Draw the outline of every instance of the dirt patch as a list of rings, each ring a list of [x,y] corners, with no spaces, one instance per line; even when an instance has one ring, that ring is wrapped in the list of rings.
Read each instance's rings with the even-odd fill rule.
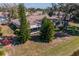
[[[9,34],[7,35],[12,34],[13,34],[13,31],[9,26],[5,25],[0,25],[1,29],[2,27],[1,31],[3,34],[3,36]]]

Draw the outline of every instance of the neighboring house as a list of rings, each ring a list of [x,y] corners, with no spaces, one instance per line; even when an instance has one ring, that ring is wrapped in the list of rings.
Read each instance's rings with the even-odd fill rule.
[[[9,13],[7,12],[0,12],[0,24],[4,24],[8,23],[8,18],[7,18]]]
[[[32,14],[32,15],[36,16],[40,15],[38,16],[42,15],[42,11],[37,11],[33,13]]]
[[[26,12],[26,16],[30,15],[29,14],[29,12]]]
[[[4,17],[8,17],[9,13],[10,12],[0,12],[0,16]]]
[[[6,17],[4,17],[0,16],[0,24],[7,24],[8,23],[8,19],[7,21]]]
[[[35,24],[37,25],[32,25],[30,26],[31,32],[30,34],[33,36],[34,35],[39,35],[40,31],[40,29],[41,25]]]
[[[18,28],[19,28],[20,24],[19,20],[18,19],[14,19],[13,21],[12,19],[10,23],[14,25]]]
[[[54,15],[51,17],[50,17],[46,14],[42,14],[42,12],[36,11],[38,12],[34,13],[31,15],[27,16],[27,20],[29,21],[30,25],[30,29],[33,31],[37,31],[41,26],[41,22],[42,20],[45,16],[53,21],[54,21],[54,23],[58,20],[60,19],[55,15]],[[15,25],[17,27],[21,26],[20,25],[20,23],[18,19],[14,19],[10,21],[12,22],[11,23]],[[64,15],[63,14],[62,12],[60,16]],[[28,15],[28,11],[27,14]]]
[[[2,16],[3,18],[4,14],[3,12],[2,12],[0,12],[0,16]]]
[[[39,30],[41,26],[42,25],[35,24],[37,25],[32,25],[30,26],[31,32],[34,32],[39,31]]]
[[[40,24],[41,23],[36,23],[38,24],[30,25],[30,29],[33,31],[39,30],[37,29],[41,27]],[[20,23],[19,20],[15,19],[16,20],[11,20],[11,22],[10,23],[14,25],[18,28],[20,27]]]

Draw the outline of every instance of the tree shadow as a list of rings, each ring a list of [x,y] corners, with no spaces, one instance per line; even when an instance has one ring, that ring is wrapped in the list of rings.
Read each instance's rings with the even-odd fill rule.
[[[24,44],[23,40],[21,38],[15,37],[13,38],[12,39],[12,45],[16,46],[17,45]]]
[[[34,35],[36,36],[31,36],[31,41],[38,42],[42,42],[40,40],[40,36],[38,35]]]
[[[40,35],[34,35],[36,36],[31,36],[31,41],[42,43],[50,43],[48,41],[46,42],[41,40]]]
[[[71,56],[79,56],[79,50],[78,50],[74,52],[73,52]]]

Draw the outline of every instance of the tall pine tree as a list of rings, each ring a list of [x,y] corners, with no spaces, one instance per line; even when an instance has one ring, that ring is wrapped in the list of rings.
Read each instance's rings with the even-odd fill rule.
[[[41,28],[40,32],[41,30],[40,36],[40,40],[43,42],[49,42],[50,41],[54,38],[55,30],[54,26],[51,20],[46,18],[46,16],[42,21]]]
[[[26,18],[25,9],[24,4],[19,4],[19,10],[18,8],[19,12],[19,17],[21,25],[20,26],[20,36],[24,43],[26,41],[30,38],[30,32],[28,20]]]

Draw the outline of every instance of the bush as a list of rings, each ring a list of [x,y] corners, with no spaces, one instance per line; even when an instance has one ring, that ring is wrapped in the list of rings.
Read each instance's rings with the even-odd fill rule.
[[[7,45],[12,43],[12,40],[5,39],[3,40],[2,40],[1,44],[3,45]]]
[[[40,32],[41,32],[40,35],[40,40],[44,42],[48,42],[52,40],[50,39],[53,39],[55,34],[55,29],[53,24],[51,20],[46,18],[46,16],[42,21]]]
[[[13,37],[12,40],[12,44],[15,45],[13,46],[18,45],[22,43],[22,41],[20,37]]]
[[[9,24],[10,28],[15,31],[17,28],[14,24],[10,23],[12,24]]]
[[[17,34],[15,35],[20,36],[20,29],[16,29],[14,32],[14,34]]]

